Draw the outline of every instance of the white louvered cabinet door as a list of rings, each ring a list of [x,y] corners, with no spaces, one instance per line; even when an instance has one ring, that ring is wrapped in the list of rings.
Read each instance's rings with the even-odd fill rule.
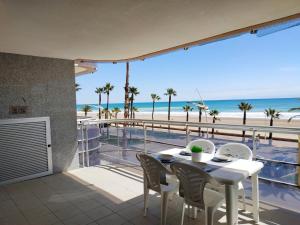
[[[52,158],[51,145],[50,122],[49,117],[39,117],[37,118],[12,119],[0,120],[0,185],[34,178],[52,174]]]

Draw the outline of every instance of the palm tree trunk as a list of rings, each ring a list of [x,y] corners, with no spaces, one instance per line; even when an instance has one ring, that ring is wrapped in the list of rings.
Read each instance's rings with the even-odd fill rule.
[[[125,97],[124,112],[124,118],[128,118],[129,116],[129,62],[127,62],[126,65],[126,76],[125,89],[124,87],[125,91]]]
[[[214,128],[212,128],[212,136],[214,133]],[[215,123],[215,117],[213,117],[213,123]]]
[[[101,94],[99,94],[99,114],[98,118],[101,119]]]
[[[133,93],[131,96],[131,104],[130,108],[131,106],[130,111],[131,111],[130,114],[131,114],[130,117],[132,120],[133,116]]]
[[[131,109],[130,111],[131,107],[131,100],[129,100],[128,109],[128,118],[130,118],[130,117],[131,112],[130,114]]]
[[[189,117],[189,112],[187,111],[186,120],[188,123]]]
[[[168,108],[168,120],[170,120],[170,114],[171,100],[171,95],[169,95]]]
[[[202,119],[202,109],[199,109],[199,123],[201,123]],[[200,135],[201,130],[200,126],[198,129],[199,135]]]
[[[155,102],[153,100],[152,111],[152,120],[154,120],[154,106]]]
[[[247,124],[246,123],[246,112],[244,109],[243,121],[243,125]],[[245,136],[245,130],[243,130],[242,135],[244,138]]]
[[[108,119],[108,114],[109,100],[109,93],[107,93],[107,108],[106,106],[107,110],[105,118]]]
[[[87,115],[87,111],[85,111],[85,118]]]
[[[168,109],[168,121],[170,121],[170,114],[171,100],[171,95],[169,95]],[[168,126],[169,130],[170,128],[170,123]]]
[[[273,118],[271,116],[270,122],[270,126],[273,126]],[[272,132],[270,132],[269,135],[269,139],[272,139]]]

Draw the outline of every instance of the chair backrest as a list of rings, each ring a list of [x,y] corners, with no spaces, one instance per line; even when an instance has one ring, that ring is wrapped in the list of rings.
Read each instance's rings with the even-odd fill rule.
[[[202,147],[205,153],[214,154],[215,154],[215,147],[214,143],[208,140],[202,139],[199,139],[192,141],[187,145],[186,149],[191,150],[189,149],[193,146],[197,146]]]
[[[161,162],[155,158],[149,155],[142,153],[136,155],[137,158],[140,162],[143,169],[144,175],[144,182],[146,182],[148,188],[160,193],[161,191],[161,184],[166,185],[167,185],[166,180],[166,176],[167,170]]]
[[[204,209],[205,207],[203,194],[205,186],[207,183],[211,183],[212,181],[217,182],[206,172],[202,170],[198,167],[193,165],[182,162],[175,162],[171,164],[171,168],[177,177],[180,183],[179,188],[179,192],[180,196],[184,198],[186,203],[192,206]]]
[[[230,156],[236,158],[250,160],[252,160],[252,152],[250,148],[247,145],[239,143],[228,143],[223,145],[217,150],[216,154],[217,156],[219,155]]]

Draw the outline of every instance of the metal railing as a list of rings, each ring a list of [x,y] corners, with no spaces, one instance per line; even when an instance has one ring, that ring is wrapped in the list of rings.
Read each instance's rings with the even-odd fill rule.
[[[258,134],[262,132],[270,132],[275,133],[295,135],[297,138],[288,141],[298,142],[299,147],[300,145],[300,128],[284,127],[253,126],[251,125],[238,125],[222,124],[204,123],[190,122],[176,121],[154,120],[132,119],[107,119],[103,120],[89,120],[79,121],[78,125],[81,135],[81,139],[79,139],[79,143],[83,151],[79,152],[82,154],[83,166],[89,166],[89,150],[89,142],[88,127],[92,125],[98,125],[101,135],[101,130],[106,129],[110,129],[109,126],[114,125],[118,133],[120,128],[128,127],[138,129],[143,129],[143,137],[144,145],[142,150],[146,153],[148,152],[147,146],[147,142],[155,142],[147,138],[148,130],[149,128],[174,130],[185,131],[186,138],[185,143],[186,144],[190,142],[192,128],[201,128],[201,131],[208,136],[210,132],[209,129],[216,129],[236,131],[245,131],[248,133],[247,137],[252,143],[253,160],[262,160],[271,163],[280,163],[292,166],[298,167],[298,174],[299,172],[299,166],[300,156],[298,152],[298,159],[296,163],[270,159],[262,158],[257,155],[257,148]],[[232,135],[241,137],[243,136],[230,133],[226,133],[226,135]],[[214,132],[216,133],[213,135],[221,135],[225,133]],[[298,182],[297,186],[300,185],[300,180],[298,177]],[[119,144],[119,135],[117,135],[117,141]],[[162,125],[166,125],[169,127],[162,127]],[[163,144],[170,144],[163,142],[159,142]],[[178,129],[178,127],[183,127],[183,129]],[[198,132],[198,130],[194,130],[193,132]]]

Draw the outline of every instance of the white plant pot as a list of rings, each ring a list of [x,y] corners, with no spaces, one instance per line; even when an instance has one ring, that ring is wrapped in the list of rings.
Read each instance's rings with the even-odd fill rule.
[[[192,161],[195,162],[200,162],[202,159],[202,153],[193,153],[192,151]]]

